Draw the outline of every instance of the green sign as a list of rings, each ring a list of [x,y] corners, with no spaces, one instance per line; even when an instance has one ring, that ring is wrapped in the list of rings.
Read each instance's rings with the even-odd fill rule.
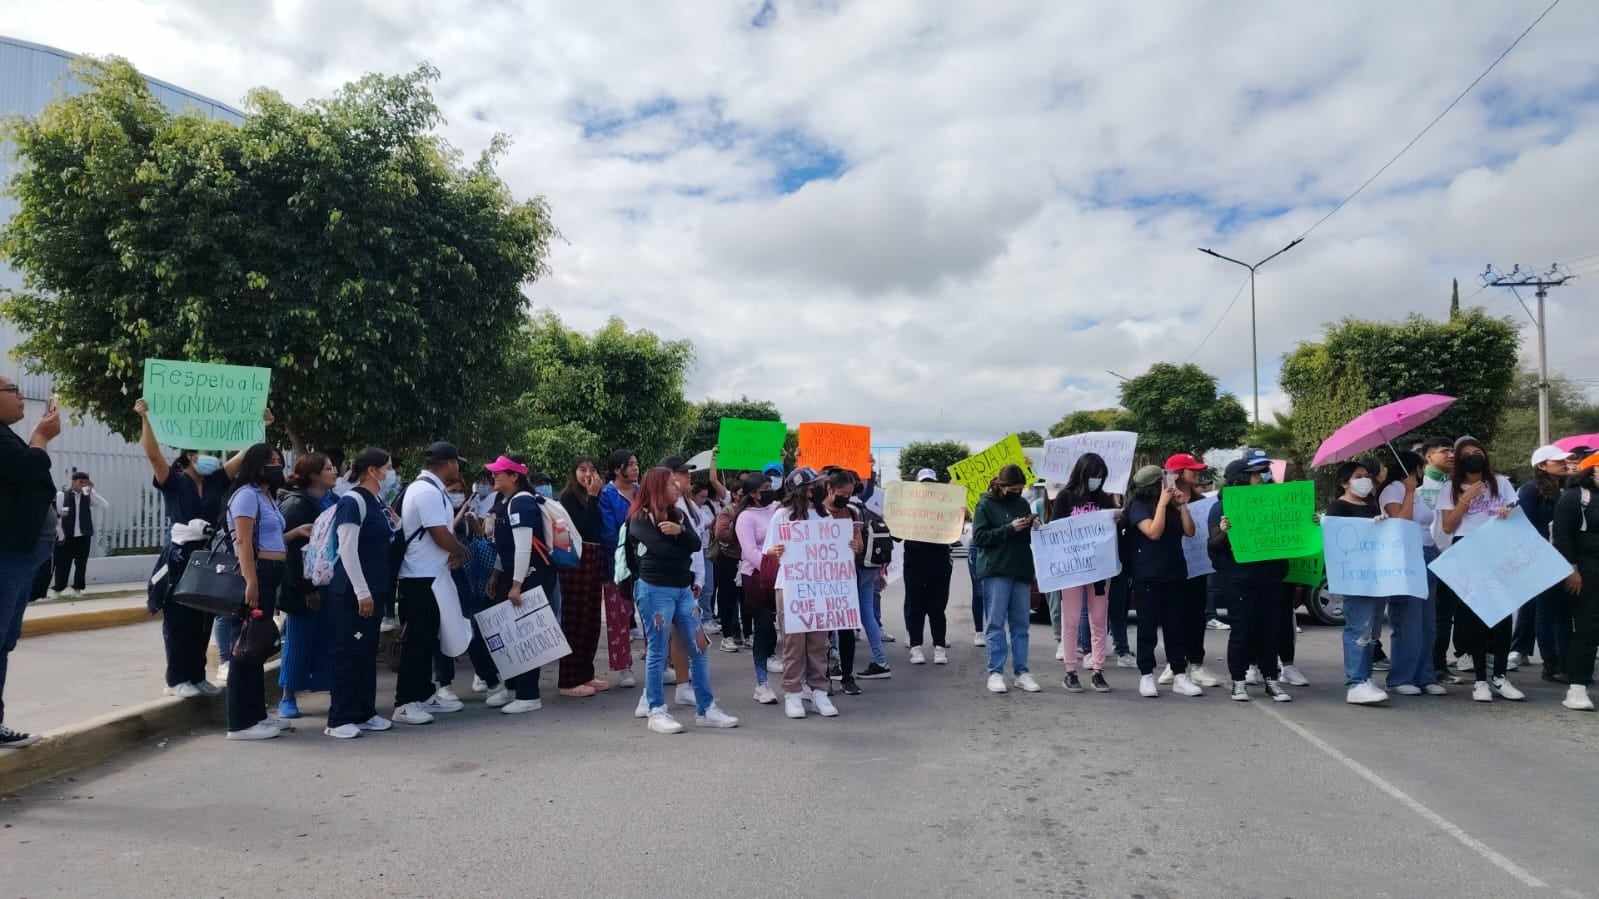
[[[144,366],[143,397],[148,407],[148,417],[155,435],[161,443],[182,449],[234,449],[264,441],[264,419],[272,372],[268,368],[147,359]]]
[[[1321,529],[1314,520],[1314,484],[1310,481],[1295,481],[1287,483],[1224,487],[1223,500],[1230,526],[1228,535],[1236,561],[1243,563],[1322,555]]]
[[[1318,554],[1288,560],[1288,572],[1284,579],[1285,583],[1304,585],[1313,588],[1319,587],[1325,577],[1325,564],[1324,555]]]
[[[735,471],[758,471],[770,462],[781,462],[787,433],[786,423],[779,421],[764,421],[722,418],[719,425],[717,463],[720,469]]]

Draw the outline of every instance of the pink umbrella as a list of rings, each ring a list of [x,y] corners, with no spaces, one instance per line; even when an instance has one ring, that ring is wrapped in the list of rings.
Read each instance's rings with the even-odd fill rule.
[[[1567,436],[1555,441],[1553,445],[1568,452],[1582,446],[1593,448],[1599,447],[1599,433]]]
[[[1312,462],[1312,466],[1320,466],[1356,457],[1362,453],[1384,444],[1391,444],[1391,440],[1437,417],[1456,400],[1452,397],[1435,394],[1422,394],[1396,401],[1368,411],[1340,428],[1321,444]]]

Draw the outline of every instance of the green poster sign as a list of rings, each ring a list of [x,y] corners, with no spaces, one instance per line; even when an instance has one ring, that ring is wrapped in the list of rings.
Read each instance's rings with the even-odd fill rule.
[[[271,370],[267,368],[151,359],[147,359],[144,366],[143,397],[148,407],[148,417],[157,439],[163,444],[183,449],[213,450],[242,448],[264,440],[264,417],[270,388]]]
[[[1225,487],[1223,493],[1223,500],[1230,525],[1229,536],[1235,558],[1241,563],[1322,555],[1321,529],[1314,520],[1314,484],[1309,481],[1294,481],[1289,483]]]
[[[719,425],[717,463],[720,469],[735,471],[758,471],[770,462],[781,462],[787,433],[786,423],[779,421],[764,421],[722,418]]]
[[[1313,588],[1319,587],[1325,576],[1325,564],[1324,555],[1318,554],[1288,560],[1288,571],[1284,579],[1285,583],[1304,585]]]

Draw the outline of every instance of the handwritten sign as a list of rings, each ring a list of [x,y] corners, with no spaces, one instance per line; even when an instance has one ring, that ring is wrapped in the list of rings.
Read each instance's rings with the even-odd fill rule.
[[[143,396],[149,408],[148,417],[158,442],[183,449],[235,449],[264,441],[265,429],[263,418],[270,388],[271,370],[267,368],[151,359],[144,363]]]
[[[871,470],[870,428],[866,426],[814,422],[800,424],[798,428],[798,465],[820,470],[829,465],[853,471],[862,478],[870,477]]]
[[[502,680],[514,677],[565,657],[572,652],[558,620],[542,588],[534,587],[532,591],[523,593],[523,603],[519,608],[506,599],[474,616]]]
[[[1028,484],[1035,479],[1026,456],[1016,435],[1011,435],[980,452],[948,467],[951,480],[965,487],[967,508],[975,511],[978,502],[999,470],[1007,465],[1014,464],[1020,467]]]
[[[1320,586],[1325,576],[1325,561],[1321,552],[1317,554],[1288,560],[1288,571],[1284,578],[1285,583],[1301,585],[1316,588]]]
[[[1430,568],[1490,627],[1502,621],[1525,602],[1570,575],[1572,565],[1540,535],[1518,510],[1506,519],[1493,518],[1464,537],[1458,539],[1431,563]]]
[[[1229,537],[1235,559],[1241,563],[1300,557],[1320,553],[1322,548],[1321,531],[1314,522],[1314,484],[1309,481],[1297,481],[1284,484],[1224,487],[1226,512],[1230,524]]]
[[[1106,493],[1125,494],[1132,469],[1133,458],[1138,436],[1135,432],[1121,431],[1105,431],[1078,434],[1045,441],[1043,458],[1037,470],[1039,475],[1055,482],[1067,482],[1073,468],[1081,456],[1092,452],[1099,455],[1106,464],[1108,471],[1103,489]]]
[[[1031,532],[1032,556],[1039,590],[1045,593],[1093,583],[1115,577],[1121,570],[1117,547],[1117,528],[1113,510],[1101,510],[1058,519]]]
[[[890,531],[897,539],[949,544],[959,539],[964,521],[966,490],[958,484],[897,481],[888,484],[881,492],[886,493],[883,514]]]
[[[788,427],[782,421],[761,421],[730,418],[722,418],[719,422],[717,463],[720,468],[733,471],[744,470],[760,471],[768,462],[781,461]]]
[[[1371,597],[1405,596],[1425,598],[1428,594],[1428,580],[1422,549],[1422,530],[1413,521],[1397,519],[1377,521],[1371,519],[1327,516],[1322,521],[1325,566],[1329,590],[1335,594]]]
[[[793,633],[855,629],[861,625],[853,552],[850,547],[854,526],[852,520],[827,518],[782,522],[776,526],[776,540],[785,547],[780,563],[780,585],[783,589],[784,633]]]
[[[1209,535],[1208,522],[1211,508],[1217,503],[1217,496],[1211,495],[1190,502],[1188,506],[1195,528],[1195,535],[1191,537],[1186,536],[1181,539],[1187,567],[1188,578],[1192,578],[1214,573],[1214,567],[1209,555],[1208,546]]]

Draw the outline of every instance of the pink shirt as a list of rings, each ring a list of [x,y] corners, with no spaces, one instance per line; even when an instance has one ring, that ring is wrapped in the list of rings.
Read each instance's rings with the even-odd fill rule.
[[[766,507],[750,506],[739,516],[734,527],[740,547],[740,561],[738,571],[741,579],[755,573],[760,566],[767,533],[773,516],[779,507],[777,503]]]

